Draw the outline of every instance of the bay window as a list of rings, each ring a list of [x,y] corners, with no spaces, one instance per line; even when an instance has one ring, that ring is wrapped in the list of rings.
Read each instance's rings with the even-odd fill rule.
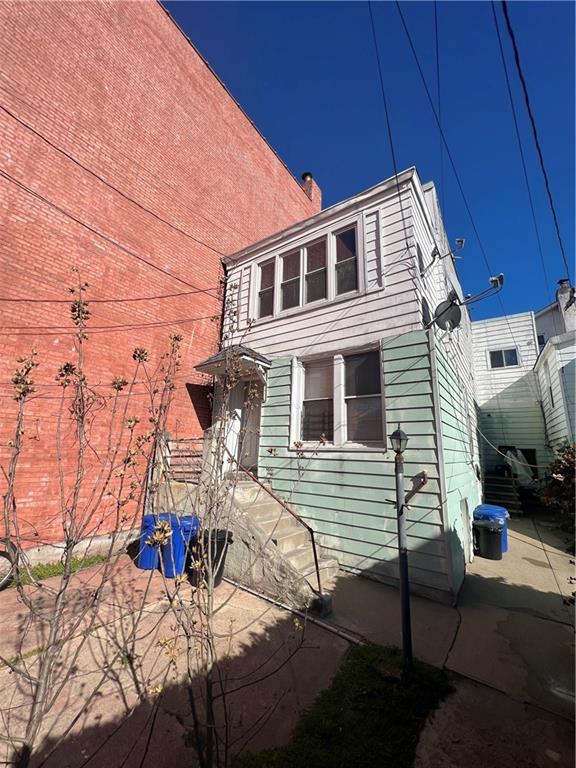
[[[358,236],[356,223],[343,229],[323,235],[283,253],[282,252],[257,264],[254,272],[257,291],[256,297],[252,294],[252,310],[257,318],[267,318],[318,302],[329,301],[357,292],[362,287],[361,272],[359,268]]]

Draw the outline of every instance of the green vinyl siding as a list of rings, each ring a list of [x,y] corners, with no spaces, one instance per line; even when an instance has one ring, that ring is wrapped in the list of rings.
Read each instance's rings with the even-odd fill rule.
[[[492,472],[497,465],[506,464],[506,459],[492,447],[489,443],[496,447],[510,445],[520,449],[534,449],[536,453],[536,463],[543,467],[548,465],[552,460],[554,455],[552,449],[546,445],[547,441],[543,413],[540,406],[525,406],[511,407],[504,404],[501,408],[479,409],[479,427],[486,439],[483,439],[483,455],[485,471]],[[544,470],[540,469],[538,473],[541,477]]]
[[[291,359],[275,359],[268,374],[267,395],[262,410],[259,473],[320,535],[321,544],[327,553],[337,558],[342,568],[389,581],[397,579],[397,548],[395,499],[394,454],[390,449],[368,450],[318,448],[304,451],[302,458],[293,446],[289,447]],[[446,592],[450,589],[441,510],[441,487],[438,462],[430,352],[427,334],[423,331],[413,331],[381,342],[386,420],[386,441],[399,422],[410,438],[405,457],[406,490],[411,487],[411,479],[425,470],[430,481],[415,497],[406,516],[411,580],[416,588],[427,593]]]
[[[471,405],[466,406],[466,389],[461,377],[457,374],[457,360],[449,360],[442,342],[435,341],[435,364],[438,398],[439,422],[445,490],[446,533],[449,545],[454,591],[457,591],[464,578],[465,572],[465,565],[470,556],[470,523],[474,509],[481,501],[480,483],[476,475],[476,465],[478,461],[474,444],[474,413]],[[468,511],[468,520],[464,511],[466,504]]]

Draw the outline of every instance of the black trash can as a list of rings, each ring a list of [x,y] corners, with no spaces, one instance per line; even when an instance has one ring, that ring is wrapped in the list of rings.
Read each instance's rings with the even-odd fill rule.
[[[232,543],[232,533],[226,530],[213,530],[211,534],[207,531],[203,531],[202,541],[202,545],[198,542],[196,546],[192,550],[190,569],[190,580],[192,584],[196,586],[206,580],[208,565],[209,561],[213,570],[214,587],[218,587],[222,581],[227,550],[228,546]],[[209,543],[211,539],[211,546],[209,551]],[[210,560],[207,554],[210,552]]]
[[[501,560],[503,555],[503,540],[504,524],[495,520],[475,520],[473,524],[474,542],[474,552],[483,558],[494,560]]]

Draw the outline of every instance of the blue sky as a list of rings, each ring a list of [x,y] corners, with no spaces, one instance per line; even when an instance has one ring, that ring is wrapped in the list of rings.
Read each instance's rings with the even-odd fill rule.
[[[311,170],[322,189],[326,206],[358,193],[393,173],[367,5],[363,2],[165,2],[165,6],[298,179],[303,170]],[[497,8],[535,203],[550,291],[546,286],[535,237],[498,47],[490,2],[439,2],[437,6],[443,127],[493,273],[505,272],[506,284],[501,297],[507,313],[541,308],[552,300],[557,280],[565,274],[500,6]],[[511,2],[509,7],[541,141],[566,252],[574,280],[574,4],[570,2]],[[458,266],[465,292],[475,293],[487,287],[488,271],[445,154],[442,186],[439,134],[394,4],[378,1],[373,8],[399,169],[416,164],[423,181],[434,180],[444,201],[444,217],[450,241],[465,236],[466,246]],[[436,100],[436,69],[433,2],[403,2],[402,7],[431,91]],[[475,320],[501,314],[501,305],[495,297],[473,306]]]

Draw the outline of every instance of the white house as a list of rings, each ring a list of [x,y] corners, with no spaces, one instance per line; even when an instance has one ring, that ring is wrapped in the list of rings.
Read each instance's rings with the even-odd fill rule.
[[[227,345],[235,345],[239,381],[231,395],[231,413],[238,427],[228,432],[228,448],[237,460],[257,473],[276,494],[282,495],[318,534],[324,549],[346,569],[392,582],[397,578],[396,512],[394,506],[394,463],[388,435],[400,424],[410,439],[405,455],[408,489],[426,471],[428,482],[409,505],[408,523],[411,581],[416,590],[439,599],[453,599],[462,583],[466,562],[471,558],[470,517],[480,498],[470,319],[464,306],[459,328],[443,332],[430,321],[435,308],[450,295],[462,297],[433,184],[422,185],[414,167],[356,196],[335,205],[226,259],[228,307],[233,301],[237,310],[228,313],[224,330]],[[207,360],[199,369],[218,376],[222,371],[222,358]],[[263,394],[261,408],[249,394],[257,387]]]

